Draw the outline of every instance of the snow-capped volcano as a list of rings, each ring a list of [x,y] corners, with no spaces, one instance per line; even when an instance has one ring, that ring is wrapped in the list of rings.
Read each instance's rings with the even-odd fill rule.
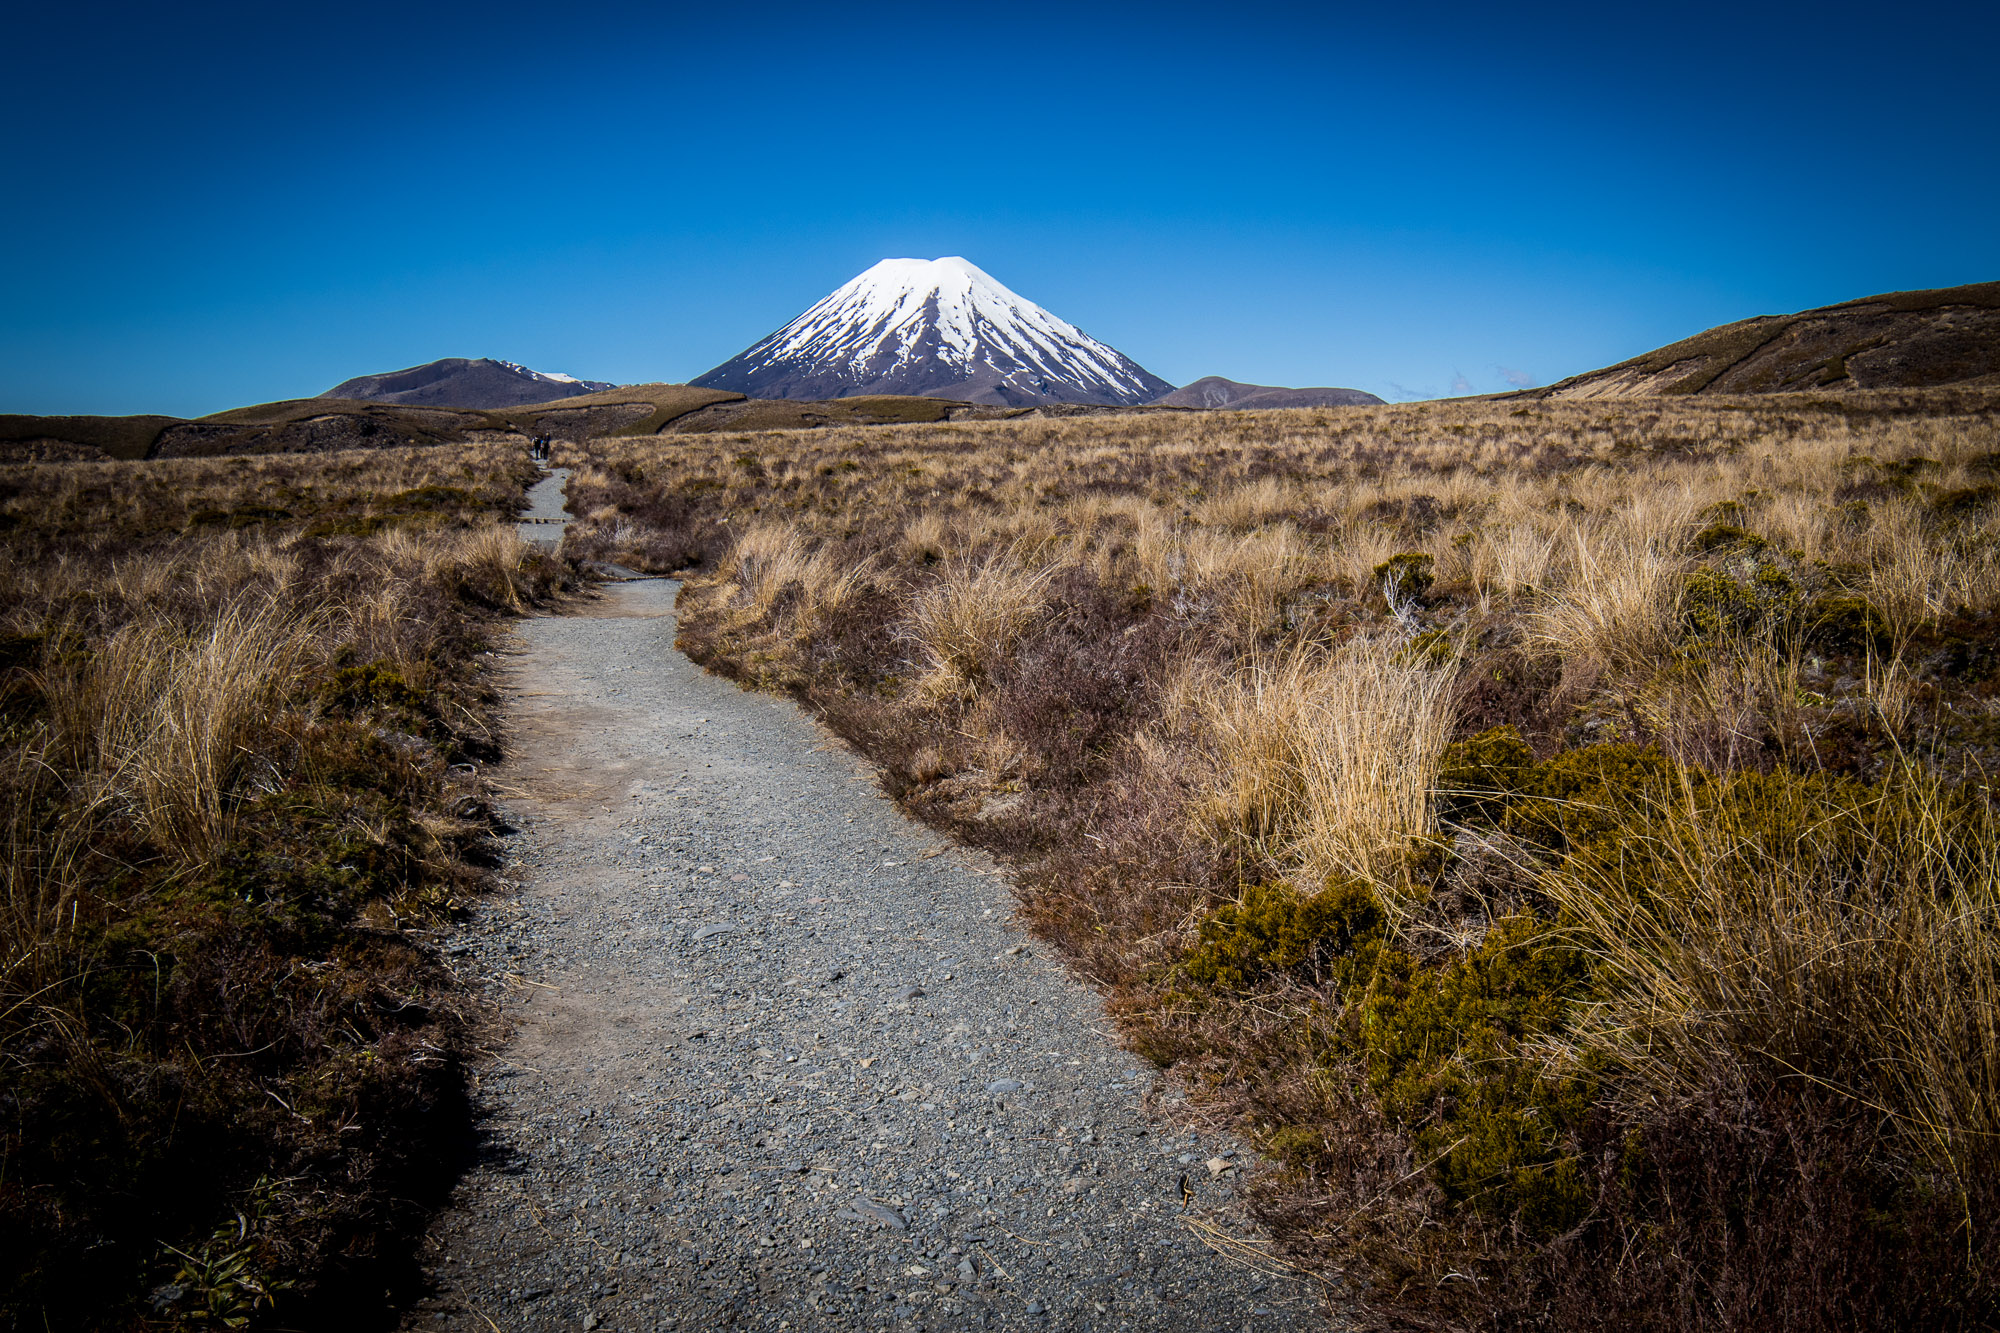
[[[867,394],[906,394],[1012,406],[1054,403],[1134,405],[1148,402],[1173,388],[1116,350],[1012,291],[962,257],[933,259],[886,259],[856,277],[756,345],[691,382],[695,386],[734,391],[761,398],[828,399]]]

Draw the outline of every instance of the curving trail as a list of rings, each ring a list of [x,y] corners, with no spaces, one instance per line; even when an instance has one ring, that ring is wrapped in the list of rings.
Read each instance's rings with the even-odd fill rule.
[[[868,771],[786,700],[744,693],[673,650],[672,582],[613,584],[593,613],[524,622],[511,674],[516,725],[508,895],[491,902],[452,953],[503,993],[512,1035],[478,1073],[486,1148],[426,1244],[432,1295],[407,1315],[406,1329],[1016,1329],[1280,1330],[1325,1328],[1317,1288],[1222,1258],[1201,1243],[1191,1220],[1255,1239],[1231,1206],[1242,1148],[1186,1126],[1176,1094],[1108,1034],[1099,998],[1013,925],[1009,887],[989,862],[906,820],[875,790]]]

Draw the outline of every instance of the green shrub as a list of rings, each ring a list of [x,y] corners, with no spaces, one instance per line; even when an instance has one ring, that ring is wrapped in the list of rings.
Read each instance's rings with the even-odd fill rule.
[[[433,485],[427,485],[395,493],[384,502],[387,508],[434,512],[447,510],[462,511],[479,511],[487,507],[478,495],[462,488]]]
[[[1199,945],[1182,965],[1188,978],[1200,986],[1227,991],[1244,990],[1276,973],[1287,973],[1303,981],[1318,982],[1364,974],[1380,941],[1385,917],[1371,889],[1355,881],[1337,880],[1310,897],[1284,885],[1254,885],[1245,889],[1241,903],[1224,905],[1201,923]]]
[[[1451,631],[1447,629],[1433,629],[1416,634],[1398,657],[1398,661],[1411,662],[1434,668],[1442,668],[1449,664],[1457,654],[1457,645]]]
[[[1892,640],[1891,627],[1879,609],[1863,596],[1852,593],[1826,593],[1812,599],[1805,611],[1806,635],[1809,642],[1832,649],[1858,651],[1870,648],[1886,651]]]
[[[1693,550],[1701,552],[1736,551],[1759,552],[1771,545],[1767,540],[1733,523],[1717,522],[1704,528],[1694,536],[1691,543]]]
[[[1524,777],[1522,790],[1506,810],[1500,826],[1559,854],[1618,854],[1633,829],[1648,822],[1652,814],[1679,796],[1689,775],[1657,748],[1612,742],[1563,752],[1536,766]]]
[[[320,691],[322,705],[330,711],[354,713],[373,708],[404,709],[422,711],[425,697],[416,690],[389,664],[379,660],[358,666],[347,666],[336,669]]]
[[[1908,458],[1875,465],[1884,481],[1900,489],[1912,489],[1919,479],[1939,471],[1939,463],[1927,457],[1913,456]]]
[[[1359,1024],[1371,1088],[1390,1117],[1411,1132],[1413,1147],[1445,1194],[1490,1217],[1511,1218],[1535,1236],[1557,1234],[1573,1226],[1588,1207],[1590,1193],[1572,1136],[1593,1103],[1593,1079],[1547,1076],[1537,1061],[1521,1058],[1525,1040],[1564,1031],[1591,978],[1587,958],[1538,919],[1524,914],[1495,924],[1477,947],[1442,967],[1425,966],[1401,951],[1385,950],[1370,994],[1360,1008]]]
[[[1428,553],[1402,552],[1373,568],[1373,579],[1382,589],[1386,599],[1393,603],[1401,601],[1422,601],[1433,587],[1435,560]]]
[[[1935,497],[1931,504],[1931,512],[1936,519],[1947,524],[1958,524],[1974,521],[2000,502],[2000,483],[1987,482],[1945,492]]]
[[[1763,548],[1720,566],[1701,566],[1684,576],[1683,619],[1684,629],[1695,638],[1712,639],[1732,634],[1751,635],[1784,631],[1795,626],[1807,595],[1790,571]]]
[[[1440,817],[1451,823],[1477,818],[1495,821],[1504,810],[1507,800],[1525,791],[1535,763],[1533,752],[1513,726],[1500,726],[1448,746],[1442,759],[1438,784]]]
[[[270,522],[281,522],[294,517],[290,511],[281,508],[259,505],[246,505],[227,510],[205,509],[196,511],[188,517],[188,528],[219,527],[235,530]]]
[[[1616,833],[1678,792],[1684,774],[1658,748],[1616,743],[1565,751],[1539,764],[1514,727],[1503,726],[1449,746],[1442,760],[1439,784],[1441,817],[1450,822],[1485,824],[1520,835],[1558,854],[1579,849]]]

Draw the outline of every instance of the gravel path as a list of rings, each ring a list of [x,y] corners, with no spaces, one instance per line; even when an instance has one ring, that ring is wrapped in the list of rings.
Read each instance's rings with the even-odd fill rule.
[[[1217,1256],[1194,1232],[1202,1224],[1255,1240],[1232,1204],[1242,1145],[1188,1128],[1175,1092],[1109,1035],[1100,1000],[1014,924],[1009,886],[992,863],[904,819],[875,788],[869,771],[786,700],[744,693],[673,651],[672,582],[653,580],[609,587],[594,613],[524,622],[511,674],[516,732],[508,888],[451,948],[455,963],[503,992],[512,1036],[478,1073],[486,1149],[426,1244],[433,1293],[405,1321],[409,1330],[722,1328],[1288,1330],[1326,1328],[1313,1287]]]
[[[517,520],[517,532],[520,540],[552,546],[559,544],[570,518],[566,510],[565,489],[570,469],[558,468],[547,471],[543,478],[528,490],[528,508]]]

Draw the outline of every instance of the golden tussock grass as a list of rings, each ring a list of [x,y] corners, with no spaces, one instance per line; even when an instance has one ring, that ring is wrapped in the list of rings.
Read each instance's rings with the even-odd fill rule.
[[[1780,798],[1752,811],[1701,801],[1685,790],[1661,802],[1626,865],[1600,864],[1585,873],[1552,873],[1544,884],[1600,962],[1610,998],[1595,1006],[1567,1047],[1567,1059],[1591,1051],[1634,1077],[1629,1094],[1676,1106],[1756,1076],[1816,1088],[1881,1116],[1892,1142],[1963,1189],[2000,1166],[2000,909],[2000,833],[1991,802],[1965,799],[1918,770],[1888,790],[1845,796],[1830,808]]]
[[[1165,716],[1166,727],[1190,731],[1207,754],[1210,790],[1190,811],[1209,836],[1243,839],[1263,861],[1311,889],[1340,874],[1372,884],[1388,904],[1399,905],[1409,889],[1402,869],[1411,840],[1435,831],[1433,788],[1451,725],[1452,667],[1419,661],[1400,639],[1383,635],[1352,639],[1335,649],[1294,651],[1275,661],[1253,661],[1231,675],[1179,683],[1172,700],[1193,716]]]
[[[2000,1195],[1988,1188],[1995,1060],[1992,765],[2000,760],[2000,400],[1963,394],[1570,403],[1507,401],[1311,411],[973,422],[592,444],[572,551],[665,569],[695,565],[682,601],[682,645],[716,669],[790,688],[877,759],[907,808],[1013,858],[1031,918],[1115,992],[1132,1037],[1258,1135],[1288,1174],[1262,1197],[1295,1246],[1361,1279],[1400,1316],[1452,1327],[1546,1319],[1561,1327],[1918,1326],[1983,1327],[2000,1287],[1969,1255],[2000,1232]],[[1932,1268],[1911,1261],[1949,1236],[1959,1258]]]
[[[1004,658],[1042,610],[1053,568],[1037,569],[1004,552],[977,564],[959,560],[944,564],[911,602],[904,630],[921,655],[928,689],[954,691],[983,684],[995,663]]]
[[[170,855],[192,865],[204,861],[226,838],[231,809],[256,759],[249,743],[283,698],[298,691],[302,668],[314,658],[324,621],[318,616],[297,617],[279,604],[246,600],[225,605],[212,621],[191,631],[169,621],[142,618],[119,628],[101,645],[75,693],[63,700],[81,742],[95,752],[93,767],[105,785],[105,798],[123,805],[146,836]]]

